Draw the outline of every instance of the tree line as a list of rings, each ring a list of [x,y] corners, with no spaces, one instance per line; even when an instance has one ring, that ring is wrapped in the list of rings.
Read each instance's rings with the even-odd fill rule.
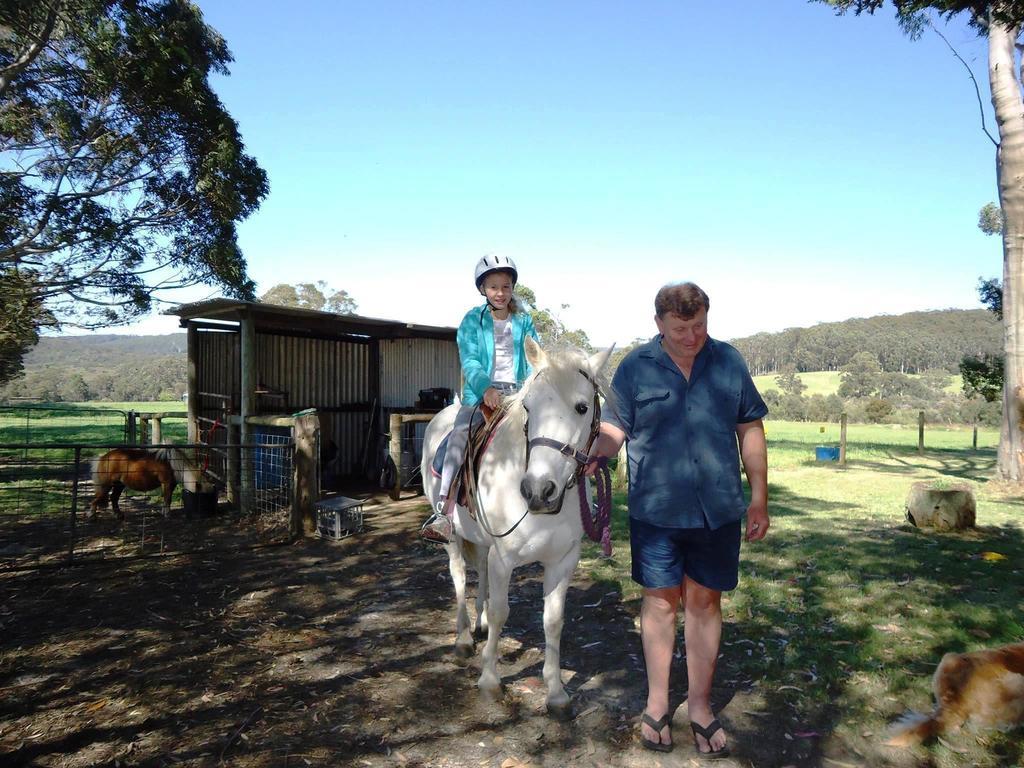
[[[1000,354],[1003,342],[1002,325],[989,311],[978,309],[915,312],[892,316],[885,315],[820,324],[807,328],[792,328],[776,333],[762,333],[730,341],[743,355],[753,375],[771,374],[791,367],[798,372],[819,371],[839,371],[859,354],[867,353],[877,361],[881,371],[916,375],[935,368],[956,373],[963,358],[970,356]]]

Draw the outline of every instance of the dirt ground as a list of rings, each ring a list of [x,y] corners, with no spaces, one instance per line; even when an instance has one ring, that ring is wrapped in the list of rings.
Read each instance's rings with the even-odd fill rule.
[[[562,644],[564,677],[574,701],[574,719],[556,723],[544,709],[540,570],[524,567],[513,580],[510,618],[500,646],[505,699],[486,706],[475,693],[480,657],[458,666],[451,651],[454,631],[453,597],[444,551],[419,542],[414,532],[427,512],[421,496],[394,503],[367,502],[367,530],[338,542],[310,539],[294,544],[34,571],[0,572],[0,766],[279,766],[334,765],[522,768],[526,766],[698,766],[688,735],[683,679],[676,679],[675,752],[663,756],[641,749],[635,734],[646,691],[633,603],[625,603],[616,589],[577,578],[570,589]],[[813,740],[794,740],[775,727],[754,682],[731,676],[728,654],[743,652],[725,645],[715,702],[731,735],[734,756],[717,766],[850,766],[882,763],[858,754],[831,753]]]

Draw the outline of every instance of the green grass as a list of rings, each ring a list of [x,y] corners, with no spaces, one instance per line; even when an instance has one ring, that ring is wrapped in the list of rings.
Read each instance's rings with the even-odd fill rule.
[[[814,445],[838,440],[838,427],[830,424],[824,437],[816,425],[768,422],[771,530],[764,542],[742,545],[740,587],[723,599],[723,656],[716,676],[720,683],[751,692],[749,701],[771,719],[757,720],[766,733],[813,731],[829,738],[829,754],[860,755],[849,762],[860,765],[896,765],[880,740],[890,722],[907,709],[931,710],[931,673],[944,652],[970,650],[1024,640],[1024,565],[1024,501],[1018,491],[992,481],[997,434],[988,430],[979,433],[979,451],[970,450],[970,430],[927,430],[925,455],[917,454],[917,429],[850,425],[846,468],[814,461]],[[923,479],[970,485],[978,498],[978,529],[957,534],[918,530],[905,522],[904,504],[912,483]],[[967,733],[945,739],[958,753],[940,742],[920,750],[934,766],[1015,766],[1022,757],[1020,733],[986,732],[987,749]],[[628,513],[623,492],[616,494],[613,560],[599,559],[597,547],[587,546],[583,566],[592,577],[615,584],[627,600],[639,599],[639,589],[629,578]],[[795,763],[799,762],[800,744],[780,742]]]

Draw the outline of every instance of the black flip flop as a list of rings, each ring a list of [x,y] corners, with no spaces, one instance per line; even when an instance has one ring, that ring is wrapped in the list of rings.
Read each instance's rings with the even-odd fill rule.
[[[730,755],[730,751],[726,745],[720,749],[707,752],[701,751],[696,737],[698,734],[707,740],[710,749],[710,739],[718,730],[724,730],[717,717],[708,726],[703,727],[691,721],[690,726],[694,735],[694,747],[699,758],[709,760],[715,760],[725,758]]]
[[[651,716],[644,712],[641,718],[641,722],[651,727],[658,735],[659,741],[649,740],[641,735],[641,744],[647,749],[654,751],[665,753],[671,752],[675,746],[673,742],[664,743],[660,741],[661,736],[661,732],[670,722],[670,715],[667,713],[657,720],[654,720]]]

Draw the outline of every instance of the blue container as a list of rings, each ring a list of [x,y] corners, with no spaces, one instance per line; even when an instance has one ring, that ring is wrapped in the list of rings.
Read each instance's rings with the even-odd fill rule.
[[[815,450],[815,456],[817,461],[838,461],[839,459],[840,450],[838,446],[817,446]]]

